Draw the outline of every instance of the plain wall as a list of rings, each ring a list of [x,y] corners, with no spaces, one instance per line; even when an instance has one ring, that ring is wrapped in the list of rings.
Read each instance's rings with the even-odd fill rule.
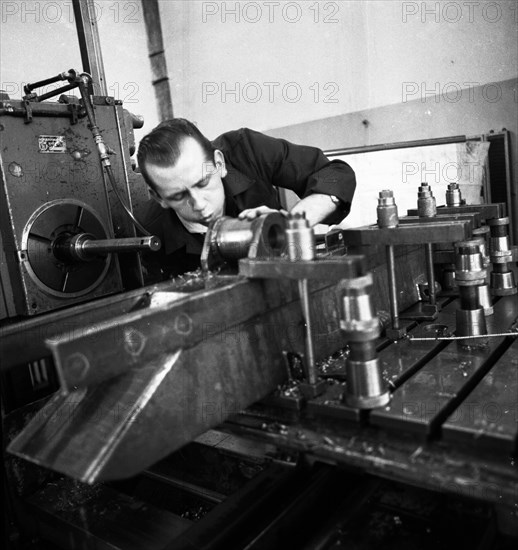
[[[453,95],[487,84],[503,82],[518,77],[517,5],[516,1],[444,2],[405,2],[396,0],[267,2],[183,2],[163,0],[160,4],[168,64],[172,85],[175,114],[193,119],[211,138],[228,129],[245,126],[263,130],[286,127],[316,120],[325,119],[444,94]]]

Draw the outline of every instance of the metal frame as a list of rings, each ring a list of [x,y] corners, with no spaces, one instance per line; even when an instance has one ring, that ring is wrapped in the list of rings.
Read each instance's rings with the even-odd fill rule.
[[[387,143],[364,146],[327,150],[323,153],[328,157],[339,156],[353,154],[374,152],[397,149],[421,147],[457,143],[463,143],[467,141],[493,141],[500,138],[504,140],[505,156],[505,170],[506,176],[505,180],[508,215],[510,219],[510,231],[511,243],[518,243],[518,223],[515,222],[518,218],[518,194],[517,190],[513,190],[513,185],[511,155],[509,134],[508,130],[504,129],[500,132],[497,132],[479,135],[471,136],[460,135],[456,136],[415,140],[404,142]],[[488,203],[492,202],[491,193],[491,175],[488,168],[489,183],[484,188],[484,194]],[[491,155],[491,147],[488,154]]]

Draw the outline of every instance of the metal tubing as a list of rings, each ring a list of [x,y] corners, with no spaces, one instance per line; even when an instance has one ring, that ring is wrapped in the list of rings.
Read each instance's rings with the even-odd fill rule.
[[[392,329],[400,329],[398,308],[395,266],[394,247],[393,245],[387,245],[386,249],[387,261],[388,282],[389,286],[389,297],[392,320]]]
[[[67,85],[54,90],[48,92],[37,97],[37,101],[40,102],[44,101],[48,99],[57,95],[59,95],[67,91],[69,91],[78,87],[77,83],[73,83],[68,85]]]
[[[46,85],[65,80],[68,76],[67,72],[59,73],[58,75],[32,83],[27,83],[24,87],[24,93],[29,94],[35,89]]]

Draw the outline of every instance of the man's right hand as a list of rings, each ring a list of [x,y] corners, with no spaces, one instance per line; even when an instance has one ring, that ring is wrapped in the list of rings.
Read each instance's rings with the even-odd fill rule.
[[[284,215],[287,215],[287,212],[283,210],[276,210],[263,205],[258,207],[246,209],[241,212],[238,216],[239,219],[244,220],[253,220],[261,215],[275,212],[279,212]]]

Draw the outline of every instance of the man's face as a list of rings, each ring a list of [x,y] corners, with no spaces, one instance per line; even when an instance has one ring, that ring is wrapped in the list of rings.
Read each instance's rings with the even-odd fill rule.
[[[147,173],[155,186],[154,198],[158,201],[163,208],[171,208],[182,218],[186,221],[199,223],[207,226],[214,220],[223,215],[225,198],[222,180],[226,173],[222,151],[216,151],[213,159],[207,159],[202,148],[194,138],[186,137],[181,145],[179,159],[174,166],[159,166],[150,163],[146,164]]]

